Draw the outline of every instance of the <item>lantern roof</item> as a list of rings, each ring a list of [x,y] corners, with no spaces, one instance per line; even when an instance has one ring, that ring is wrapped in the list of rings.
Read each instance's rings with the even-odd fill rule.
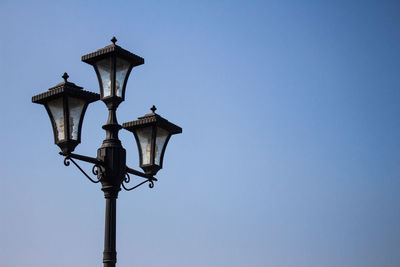
[[[127,130],[131,131],[135,129],[141,128],[153,125],[155,125],[165,129],[171,133],[169,134],[177,134],[182,133],[182,128],[170,122],[159,115],[155,113],[156,107],[153,105],[151,109],[153,113],[150,113],[138,118],[139,119],[134,121],[123,123],[122,127]]]
[[[82,61],[89,64],[93,65],[99,60],[107,57],[111,55],[116,55],[126,59],[127,60],[133,64],[133,67],[144,64],[144,60],[143,58],[132,53],[115,44],[117,40],[114,36],[111,40],[112,44],[104,47],[104,48],[99,49],[96,51],[82,56]]]
[[[40,104],[44,104],[50,100],[57,98],[60,96],[65,94],[74,97],[82,98],[86,99],[90,103],[96,101],[100,99],[100,95],[99,94],[83,90],[82,91],[83,87],[78,86],[71,82],[67,81],[69,77],[67,73],[63,74],[64,81],[57,84],[56,86],[52,87],[45,92],[32,97],[32,102]]]

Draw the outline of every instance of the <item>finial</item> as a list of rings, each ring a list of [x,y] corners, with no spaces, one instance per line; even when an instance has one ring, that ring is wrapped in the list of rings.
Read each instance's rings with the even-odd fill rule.
[[[111,40],[111,41],[115,46],[115,44],[117,41],[116,37],[114,35]]]
[[[63,78],[66,83],[67,81],[67,80],[69,77],[69,75],[65,72],[62,77]]]
[[[156,113],[154,112],[158,109],[154,106],[156,105],[153,105],[150,110],[153,112],[151,113]]]

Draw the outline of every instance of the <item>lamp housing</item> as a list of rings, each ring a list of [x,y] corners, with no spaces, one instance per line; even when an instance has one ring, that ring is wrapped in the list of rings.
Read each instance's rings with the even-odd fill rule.
[[[151,109],[152,113],[147,114],[134,121],[123,123],[122,127],[127,130],[133,133],[138,146],[140,166],[146,174],[154,176],[162,167],[164,154],[169,140],[172,135],[182,133],[182,128],[172,123],[155,113],[156,109],[154,105]]]
[[[117,40],[114,36],[111,40],[112,44],[91,53],[82,56],[82,61],[93,66],[96,72],[98,78],[100,89],[100,97],[102,101],[108,105],[118,106],[125,98],[125,91],[128,78],[133,67],[144,64],[144,59],[126,50],[115,44]]]
[[[99,100],[99,94],[81,90],[84,88],[67,81],[68,77],[69,77],[67,73],[63,74],[64,81],[49,89],[45,92],[32,97],[32,102],[44,105],[50,118],[53,129],[54,137],[54,141],[61,149],[64,154],[70,154],[81,141],[81,131],[84,114],[89,103]]]

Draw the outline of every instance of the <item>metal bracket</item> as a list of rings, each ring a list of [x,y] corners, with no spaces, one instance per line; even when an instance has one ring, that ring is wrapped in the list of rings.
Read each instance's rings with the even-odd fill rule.
[[[69,166],[70,164],[70,160],[91,182],[95,183],[99,183],[101,180],[99,179],[95,180],[90,177],[76,162],[72,159],[70,155],[67,155],[64,160],[64,164],[65,166]],[[100,165],[96,163],[93,167],[92,169],[92,173],[97,176]],[[95,169],[96,168],[98,169]]]
[[[126,191],[130,191],[148,182],[149,182],[149,188],[153,188],[154,186],[154,181],[157,181],[157,179],[153,177],[143,177],[147,179],[146,180],[130,188],[127,188],[124,183],[128,184],[131,180],[130,175],[129,177],[128,171],[125,175],[125,178],[123,182],[122,181],[122,186]]]
[[[149,188],[154,188],[154,181],[158,181],[157,178],[139,171],[126,167],[125,177],[121,184],[126,191],[130,191],[146,183],[149,183]],[[73,158],[85,161],[86,162],[93,163],[92,173],[97,176],[98,176],[100,169],[101,165],[101,161],[97,160],[97,159],[77,154],[71,153],[67,155],[60,153],[61,155],[65,156],[64,163],[65,166],[69,166],[71,161],[84,175],[89,180],[93,183],[98,183],[102,181],[99,177],[97,180],[93,179],[77,164]],[[130,183],[131,179],[128,173],[147,179],[130,188],[124,185]]]

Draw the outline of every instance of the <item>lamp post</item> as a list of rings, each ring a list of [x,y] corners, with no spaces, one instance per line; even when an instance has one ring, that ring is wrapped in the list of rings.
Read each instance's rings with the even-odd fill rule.
[[[87,55],[82,56],[82,61],[93,66],[97,75],[100,87],[100,94],[85,91],[80,87],[68,81],[69,76],[65,72],[63,76],[64,81],[51,88],[47,91],[32,97],[32,102],[44,105],[51,121],[54,135],[54,141],[61,149],[60,155],[65,156],[64,163],[68,167],[71,161],[92,183],[101,183],[106,201],[104,250],[103,257],[104,267],[115,267],[117,259],[116,254],[116,200],[121,187],[128,191],[147,183],[153,189],[156,174],[161,168],[166,147],[171,135],[181,133],[182,129],[178,126],[171,123],[157,114],[155,106],[151,107],[152,112],[136,120],[119,125],[116,116],[116,111],[119,105],[125,98],[125,91],[128,78],[132,68],[144,64],[144,59],[126,50],[115,44],[117,40],[114,36],[111,40],[112,44]],[[97,151],[97,158],[72,153],[81,140],[81,129],[85,112],[88,105],[100,99],[105,103],[109,112],[106,124],[102,127],[106,132],[106,136],[101,147]],[[123,147],[118,137],[118,131],[123,128],[132,132],[136,140],[139,152],[140,166],[144,172],[127,167],[126,162],[126,151]],[[81,168],[75,160],[79,160],[94,164],[92,172],[98,179],[93,179]],[[144,178],[143,181],[131,187],[127,185],[130,181],[129,173]]]

